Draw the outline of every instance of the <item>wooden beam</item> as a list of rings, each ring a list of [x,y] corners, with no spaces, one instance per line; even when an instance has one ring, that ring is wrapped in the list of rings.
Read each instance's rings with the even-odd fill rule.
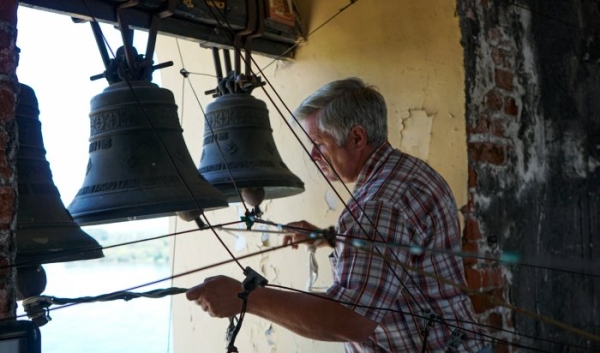
[[[203,47],[216,46],[220,47],[233,48],[232,31],[236,32],[243,29],[246,24],[246,0],[228,0],[224,18],[220,9],[207,5],[206,0],[177,0],[177,5],[172,15],[162,19],[158,33],[201,43]],[[20,0],[19,5],[69,16],[73,18],[85,21],[95,21],[117,25],[116,9],[119,4],[124,1],[106,0]],[[276,24],[271,21],[266,21],[265,32],[263,36],[253,39],[252,52],[275,58],[283,54],[283,58],[293,58],[295,44],[301,36],[298,26],[293,27]],[[134,29],[147,31],[149,27],[151,14],[158,12],[163,1],[147,0],[140,1],[140,5],[127,9],[127,20]],[[222,1],[212,1],[208,3],[225,3]]]

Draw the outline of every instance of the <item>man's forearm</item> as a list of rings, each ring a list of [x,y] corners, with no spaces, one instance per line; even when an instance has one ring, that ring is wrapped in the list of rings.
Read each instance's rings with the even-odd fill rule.
[[[324,294],[319,294],[319,297],[303,293],[298,293],[266,288],[259,288],[249,295],[248,304],[248,312],[266,319],[284,327],[291,331],[308,338],[326,341],[365,341],[376,327],[377,323],[358,314],[338,303],[326,298]]]

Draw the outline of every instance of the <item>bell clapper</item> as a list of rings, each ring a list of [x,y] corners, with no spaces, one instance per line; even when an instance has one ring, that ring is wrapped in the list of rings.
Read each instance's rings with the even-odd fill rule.
[[[202,212],[203,211],[197,210],[191,210],[187,211],[180,211],[176,212],[176,215],[181,219],[187,222],[190,222],[195,220],[201,216]]]
[[[260,218],[262,216],[262,212],[259,207],[263,200],[265,196],[265,192],[264,188],[260,187],[254,188],[241,188],[241,194],[243,201],[252,206],[252,211],[246,211],[245,216],[241,218],[246,224],[249,231],[254,223],[254,219]]]
[[[241,188],[241,194],[242,198],[245,202],[253,207],[257,207],[261,204],[265,197],[265,189],[261,187],[257,187],[255,188]]]

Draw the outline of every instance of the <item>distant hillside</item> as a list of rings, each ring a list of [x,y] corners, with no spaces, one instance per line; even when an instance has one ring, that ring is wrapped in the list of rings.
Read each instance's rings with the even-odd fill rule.
[[[100,261],[107,262],[129,262],[144,263],[165,264],[169,263],[169,237],[167,236],[154,240],[142,241],[146,239],[163,236],[168,234],[168,227],[158,227],[134,229],[128,229],[124,226],[122,230],[112,225],[105,228],[101,226],[87,227],[84,231],[94,238],[104,247],[108,247],[132,242],[136,243],[113,247],[104,250],[105,257]]]

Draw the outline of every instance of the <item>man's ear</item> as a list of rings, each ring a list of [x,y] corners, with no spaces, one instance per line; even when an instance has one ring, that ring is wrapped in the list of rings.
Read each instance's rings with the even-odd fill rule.
[[[361,149],[367,146],[367,134],[365,128],[362,126],[358,125],[351,128],[349,138],[355,148]]]

